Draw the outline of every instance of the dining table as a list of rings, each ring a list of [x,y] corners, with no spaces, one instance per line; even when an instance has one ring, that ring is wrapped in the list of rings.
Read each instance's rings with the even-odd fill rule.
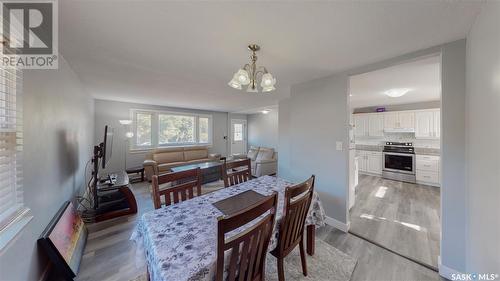
[[[136,249],[145,255],[150,281],[210,281],[215,280],[215,275],[217,256],[217,218],[224,214],[212,204],[214,203],[246,191],[251,190],[266,196],[278,192],[278,204],[276,212],[276,221],[268,250],[273,250],[277,243],[278,226],[283,214],[285,188],[294,184],[292,182],[273,176],[263,176],[243,183],[215,191],[172,205],[163,207],[143,214],[139,219],[130,239],[136,242]],[[305,222],[307,231],[306,246],[308,255],[314,254],[314,230],[319,227],[324,226],[326,216],[318,195],[314,192],[310,208]],[[233,231],[235,235],[245,230],[245,226]]]

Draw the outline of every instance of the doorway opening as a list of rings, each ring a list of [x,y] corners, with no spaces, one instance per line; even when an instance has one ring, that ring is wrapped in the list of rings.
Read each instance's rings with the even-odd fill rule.
[[[350,227],[349,232],[437,271],[440,252],[441,220],[440,188],[441,152],[440,134],[441,130],[441,58],[439,54],[435,54],[377,70],[351,76],[349,98],[350,125],[349,168],[349,187],[348,204]]]

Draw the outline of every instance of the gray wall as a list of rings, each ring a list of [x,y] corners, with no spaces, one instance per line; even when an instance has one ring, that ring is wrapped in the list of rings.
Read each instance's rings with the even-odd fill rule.
[[[251,146],[259,146],[268,147],[276,149],[278,148],[278,108],[272,110],[267,114],[263,114],[261,113],[248,115],[248,144]]]
[[[345,74],[340,74],[295,85],[291,89],[291,98],[279,104],[280,116],[280,131],[279,142],[285,146],[279,148],[279,175],[293,181],[299,181],[304,180],[312,174],[316,175],[316,189],[320,194],[327,215],[343,223],[347,222],[346,203],[346,194],[348,182],[348,150],[339,151],[335,150],[335,141],[342,141],[345,147],[348,142],[348,103],[347,98],[349,77]]]
[[[229,142],[223,138],[228,135],[229,125],[228,118],[246,119],[246,115],[233,114],[229,114],[225,112],[217,112],[168,107],[162,106],[140,104],[103,100],[95,100],[95,143],[102,142],[104,131],[104,125],[111,125],[115,130],[115,135],[113,145],[113,154],[109,164],[103,172],[110,172],[124,169],[124,162],[126,143],[124,135],[126,130],[118,121],[122,119],[130,119],[130,109],[145,109],[196,113],[209,114],[213,116],[213,143],[209,150],[212,153],[219,153],[223,155],[227,155],[229,148]],[[148,151],[130,152],[127,150],[126,155],[127,167],[137,166],[142,164]]]
[[[332,217],[342,223],[348,223],[346,208],[348,177],[348,160],[346,147],[348,136],[348,104],[347,97],[349,76],[363,73],[395,65],[421,57],[442,54],[442,108],[441,112],[442,128],[442,196],[442,231],[441,264],[465,273],[465,250],[466,236],[465,206],[466,201],[465,178],[465,39],[434,47],[351,70],[320,79],[293,86],[290,98],[280,102],[279,144],[285,147],[280,147],[279,168],[280,176],[294,180],[304,179],[307,174],[314,173],[318,176],[318,188],[328,216]],[[344,151],[335,151],[335,141],[343,141]]]
[[[468,177],[467,182],[468,188],[466,205],[468,222],[467,244],[467,272],[494,273],[500,274],[500,203],[500,153],[498,149],[500,138],[500,33],[498,28],[500,24],[500,2],[489,1],[483,8],[468,36],[467,49],[467,101],[466,105],[467,119],[467,150]]]
[[[91,157],[91,150],[94,140],[94,108],[93,101],[83,90],[81,83],[62,56],[59,56],[59,70],[37,70],[25,71],[23,82],[23,91],[24,107],[23,111],[24,131],[24,154],[23,169],[24,203],[30,208],[34,218],[2,252],[0,256],[0,264],[1,280],[38,280],[47,263],[45,256],[41,250],[37,247],[36,242],[39,236],[65,200],[71,199],[75,193],[79,193],[84,185],[84,170],[85,164]]]
[[[465,40],[445,45],[442,49],[442,68],[441,73],[442,81],[441,134],[441,191],[442,227],[441,262],[447,267],[465,272],[466,210],[465,170],[465,67]]]

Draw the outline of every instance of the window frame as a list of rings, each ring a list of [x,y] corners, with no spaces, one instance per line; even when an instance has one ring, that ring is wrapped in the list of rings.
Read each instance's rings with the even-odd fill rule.
[[[0,121],[6,124],[12,124],[12,127],[6,126],[0,126],[0,132],[7,135],[12,133],[14,139],[13,150],[8,150],[7,153],[13,153],[9,159],[13,161],[7,164],[9,170],[14,169],[13,173],[8,173],[9,181],[12,185],[7,193],[14,197],[14,204],[0,213],[0,251],[2,251],[33,218],[31,210],[25,205],[24,198],[23,173],[23,138],[23,111],[22,90],[23,72],[19,69],[6,68],[2,67],[0,77],[1,90],[5,96],[3,100],[4,105],[2,105],[4,119]],[[13,111],[15,115],[10,115]],[[6,181],[2,176],[2,181]]]
[[[213,146],[213,115],[209,114],[199,113],[185,112],[162,110],[134,109],[130,109],[131,120],[133,120],[133,124],[132,128],[134,133],[133,141],[130,142],[130,150],[133,151],[149,150],[158,148],[175,147],[195,146],[200,145]],[[181,116],[194,117],[194,126],[195,130],[194,134],[195,142],[191,142],[164,144],[160,144],[160,115],[168,115]],[[137,145],[137,114],[142,114],[151,114],[151,145],[147,146],[143,146]],[[199,118],[208,118],[208,142],[200,142],[200,125]]]

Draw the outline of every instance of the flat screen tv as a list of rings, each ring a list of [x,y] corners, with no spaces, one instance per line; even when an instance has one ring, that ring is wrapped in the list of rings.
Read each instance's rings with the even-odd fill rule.
[[[105,128],[103,145],[102,160],[102,168],[104,169],[109,161],[112,155],[113,135],[113,128],[107,125],[106,124]]]

